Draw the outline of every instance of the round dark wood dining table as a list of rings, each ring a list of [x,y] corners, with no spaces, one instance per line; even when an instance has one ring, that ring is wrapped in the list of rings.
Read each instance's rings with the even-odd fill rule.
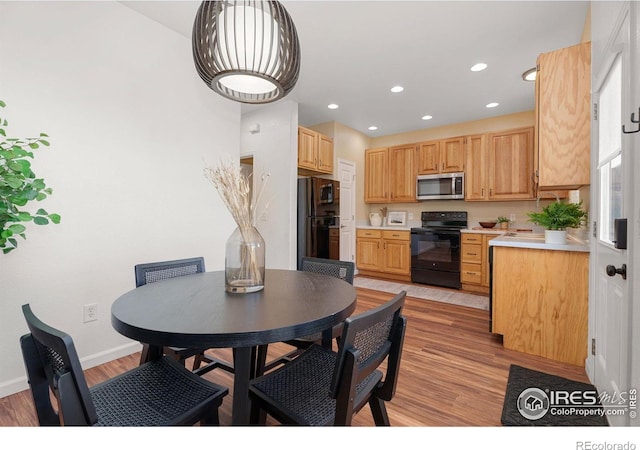
[[[356,304],[356,290],[351,284],[330,276],[302,271],[267,269],[265,275],[265,288],[259,292],[243,294],[225,292],[224,271],[208,272],[172,278],[138,287],[120,296],[113,304],[111,310],[111,322],[115,330],[125,336],[150,345],[150,358],[161,357],[163,346],[190,348],[233,348],[234,362],[232,425],[249,425],[250,405],[248,387],[255,368],[255,348],[260,345],[289,340],[325,330],[343,321],[354,312]]]

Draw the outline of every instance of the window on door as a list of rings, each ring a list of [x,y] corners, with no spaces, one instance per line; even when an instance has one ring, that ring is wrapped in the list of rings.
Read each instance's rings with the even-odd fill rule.
[[[600,241],[613,245],[614,219],[623,217],[623,201],[621,155],[621,143],[622,79],[621,56],[618,55],[601,88],[598,106],[598,169],[601,195],[600,202],[600,211],[598,237]]]

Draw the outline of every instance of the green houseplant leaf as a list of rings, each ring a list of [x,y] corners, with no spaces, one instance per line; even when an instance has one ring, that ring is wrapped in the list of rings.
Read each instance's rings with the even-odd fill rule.
[[[38,137],[30,138],[8,138],[5,128],[9,124],[5,118],[0,118],[0,125],[0,187],[0,248],[5,255],[17,248],[18,243],[14,236],[19,236],[26,240],[26,227],[21,223],[32,222],[37,225],[58,224],[61,219],[59,214],[49,213],[42,207],[35,213],[20,209],[33,201],[42,201],[52,194],[51,188],[47,187],[44,179],[36,177],[29,160],[34,158],[34,154],[31,150],[50,146],[46,133],[40,133]],[[7,105],[0,99],[0,109]]]
[[[564,230],[567,228],[579,228],[582,224],[586,222],[587,214],[582,208],[582,202],[578,203],[574,203],[562,201],[558,201],[549,204],[540,212],[527,213],[531,222],[544,228],[550,230]]]

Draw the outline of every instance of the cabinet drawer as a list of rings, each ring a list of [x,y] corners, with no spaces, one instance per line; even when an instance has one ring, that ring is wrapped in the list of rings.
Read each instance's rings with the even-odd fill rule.
[[[481,284],[482,278],[481,265],[473,264],[461,263],[461,282],[471,284]]]
[[[462,233],[461,236],[461,242],[464,243],[477,244],[481,244],[483,235],[478,233]]]
[[[462,246],[462,261],[468,263],[473,263],[482,264],[482,246],[479,244],[466,244]]]
[[[381,238],[382,235],[382,231],[378,229],[357,229],[356,233],[356,237],[380,238]]]
[[[406,231],[383,230],[382,232],[382,236],[384,239],[391,240],[404,240],[409,241],[410,239],[410,232]]]
[[[340,231],[338,228],[330,228],[329,231],[329,236],[332,237],[339,237]]]

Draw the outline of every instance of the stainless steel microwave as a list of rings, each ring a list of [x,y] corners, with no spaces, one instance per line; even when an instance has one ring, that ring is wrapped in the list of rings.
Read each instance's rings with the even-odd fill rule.
[[[417,176],[416,193],[417,200],[431,200],[454,199],[464,199],[464,173],[451,173],[428,175],[421,175]]]

